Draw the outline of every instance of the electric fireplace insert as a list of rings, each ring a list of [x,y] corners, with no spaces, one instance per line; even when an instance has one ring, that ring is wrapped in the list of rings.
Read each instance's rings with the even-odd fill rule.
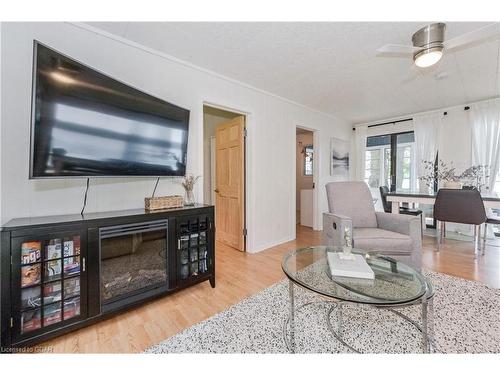
[[[106,306],[120,301],[126,303],[129,298],[156,289],[164,290],[168,288],[168,270],[167,243],[168,225],[167,220],[155,221],[100,228],[100,286],[101,308],[106,311]]]

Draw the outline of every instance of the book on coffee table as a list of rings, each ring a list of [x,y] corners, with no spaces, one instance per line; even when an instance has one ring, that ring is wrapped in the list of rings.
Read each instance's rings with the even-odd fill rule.
[[[328,252],[327,255],[327,259],[330,270],[332,276],[349,277],[355,278],[370,279],[374,279],[375,277],[373,270],[370,267],[363,256],[359,254],[353,254],[353,259],[342,259],[341,253],[332,253]]]

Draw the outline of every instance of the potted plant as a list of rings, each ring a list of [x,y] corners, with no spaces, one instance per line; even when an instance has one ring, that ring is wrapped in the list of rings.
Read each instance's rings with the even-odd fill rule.
[[[485,165],[480,165],[472,166],[463,171],[462,173],[458,174],[451,161],[449,164],[439,159],[437,169],[434,162],[430,161],[422,161],[425,173],[418,178],[421,182],[432,188],[436,182],[441,182],[443,188],[461,189],[464,181],[469,187],[477,188],[480,191],[487,183],[489,176],[489,167]]]

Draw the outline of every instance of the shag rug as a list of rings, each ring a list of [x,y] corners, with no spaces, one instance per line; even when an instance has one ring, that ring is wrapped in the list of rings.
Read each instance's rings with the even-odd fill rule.
[[[283,337],[283,323],[289,311],[288,280],[283,280],[211,317],[148,349],[145,353],[289,353]],[[436,290],[434,298],[434,353],[500,353],[500,290],[491,288],[480,283],[433,272],[425,271],[425,275],[430,278]],[[410,323],[387,310],[359,308],[345,306],[343,310],[343,339],[352,346],[366,353],[422,353],[422,334]],[[353,353],[333,336],[327,325],[327,313],[332,303],[313,303],[297,311],[295,315],[295,353]],[[295,287],[296,307],[317,298],[314,294]],[[398,309],[409,317],[419,322],[421,315],[420,305]],[[332,327],[336,326],[335,313],[331,317]]]

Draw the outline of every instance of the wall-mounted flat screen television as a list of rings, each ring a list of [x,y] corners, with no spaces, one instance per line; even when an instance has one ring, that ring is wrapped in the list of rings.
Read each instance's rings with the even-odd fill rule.
[[[122,176],[185,176],[189,123],[189,111],[147,94],[116,80],[35,41],[34,46],[31,140],[30,178],[77,177]],[[148,69],[131,65],[128,69]]]

